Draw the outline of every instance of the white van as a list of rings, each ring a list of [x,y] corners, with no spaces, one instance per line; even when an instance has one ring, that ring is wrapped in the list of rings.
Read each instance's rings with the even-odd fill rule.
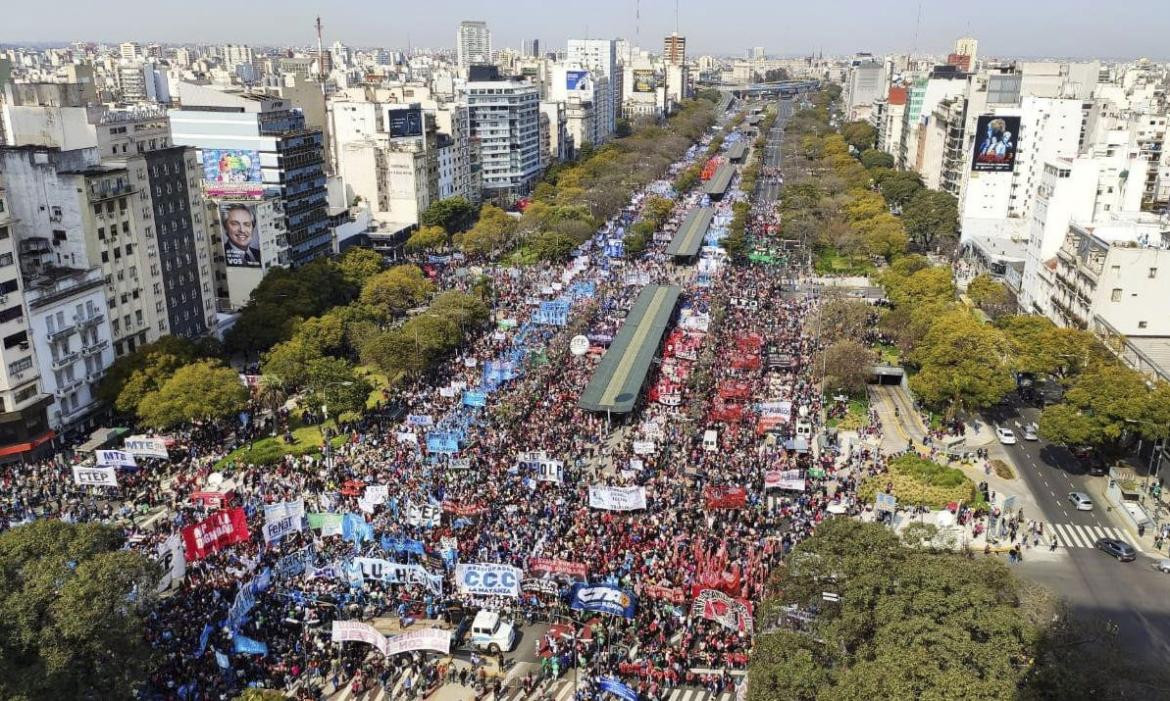
[[[718,432],[715,430],[706,430],[703,437],[703,448],[705,451],[712,452],[718,451]]]
[[[512,650],[516,641],[516,632],[511,623],[501,621],[498,612],[481,610],[476,615],[472,623],[468,638],[469,646],[494,655],[500,652],[507,652]]]

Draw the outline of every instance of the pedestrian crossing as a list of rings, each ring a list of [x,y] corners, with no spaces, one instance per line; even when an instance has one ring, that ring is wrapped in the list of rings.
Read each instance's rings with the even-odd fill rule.
[[[1055,535],[1058,547],[1065,548],[1094,548],[1097,540],[1101,538],[1111,538],[1121,540],[1133,546],[1140,552],[1140,548],[1133,538],[1117,528],[1101,526],[1092,526],[1073,524],[1045,524],[1044,534],[1040,539],[1040,547],[1049,546],[1052,541],[1052,536]]]
[[[505,690],[501,696],[493,701],[572,701],[575,687],[571,678],[559,680],[552,689],[544,688],[525,694],[522,689],[513,689]],[[734,691],[725,691],[715,694],[701,688],[675,688],[666,699],[670,701],[732,701],[734,697]]]

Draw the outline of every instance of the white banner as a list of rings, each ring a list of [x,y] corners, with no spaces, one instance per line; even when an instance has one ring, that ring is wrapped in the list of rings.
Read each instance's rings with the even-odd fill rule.
[[[612,487],[595,485],[589,487],[589,506],[593,508],[616,511],[646,509],[646,495],[644,487]]]
[[[440,387],[439,392],[440,396],[446,398],[452,398],[456,396],[456,390],[451,387]]]
[[[96,486],[111,487],[118,486],[116,473],[114,467],[87,467],[74,465],[72,469],[75,484],[82,486]]]
[[[393,584],[420,584],[436,595],[442,595],[442,575],[433,575],[420,565],[395,563],[379,558],[357,557],[352,561],[359,570],[359,574],[362,579],[370,579]]]
[[[507,565],[491,563],[472,563],[456,565],[455,576],[457,586],[462,593],[489,596],[519,596],[522,576],[522,570]]]
[[[155,547],[155,558],[162,565],[163,573],[157,589],[157,593],[162,593],[185,578],[186,562],[182,539],[180,533],[174,533]]]
[[[127,452],[118,450],[95,450],[97,464],[101,466],[130,467],[136,468],[137,464],[133,455]]]
[[[806,482],[802,475],[802,471],[798,469],[791,470],[774,470],[765,472],[765,489],[773,488],[798,491],[804,491],[806,487]]]
[[[656,447],[654,441],[634,441],[632,445],[632,450],[635,455],[649,455],[655,453]]]
[[[388,496],[389,485],[366,485],[364,495],[366,500],[376,504],[381,504],[387,502]]]
[[[391,638],[387,642],[386,654],[391,655],[422,650],[434,651],[444,655],[450,654],[451,631],[432,628],[428,628],[407,632]]]
[[[418,445],[418,437],[416,433],[412,432],[396,432],[396,440],[400,443],[410,443]]]
[[[383,655],[387,655],[387,639],[371,625],[358,621],[333,621],[332,626],[332,642],[354,641],[368,643],[380,651]]]
[[[470,469],[471,465],[471,462],[469,458],[459,458],[457,459],[452,459],[448,461],[447,465],[449,469],[457,469],[461,470]]]
[[[132,436],[125,439],[123,447],[125,451],[130,453],[136,456],[168,459],[169,455],[165,440],[161,438],[142,436]]]
[[[407,506],[407,521],[411,526],[432,528],[440,524],[441,517],[441,505],[425,503],[421,504],[417,504],[413,502],[409,502]]]
[[[265,524],[263,531],[265,542],[269,543],[278,540],[287,534],[301,529],[305,513],[303,496],[294,501],[283,502],[265,506]]]
[[[564,474],[564,465],[563,461],[546,459],[536,463],[537,470],[536,471],[535,479],[539,481],[547,481],[554,482],[559,484],[563,482]]]

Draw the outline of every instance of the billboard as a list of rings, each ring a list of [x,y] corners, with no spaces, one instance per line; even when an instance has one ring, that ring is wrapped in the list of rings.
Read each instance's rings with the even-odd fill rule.
[[[588,88],[588,79],[589,75],[588,71],[578,70],[570,70],[566,72],[566,90],[583,90]]]
[[[257,268],[261,266],[260,237],[256,206],[239,203],[224,203],[219,205],[219,211],[224,240],[224,253],[227,267],[248,267]]]
[[[632,71],[633,77],[633,92],[638,93],[652,93],[656,91],[657,87],[657,81],[653,70],[643,69],[635,69]]]
[[[259,152],[254,150],[224,149],[209,149],[203,149],[203,176],[206,193],[212,197],[258,198],[263,196],[264,188],[261,172]]]
[[[389,133],[391,138],[419,136],[423,135],[423,119],[421,107],[411,107],[404,109],[392,109],[387,111],[387,121]]]
[[[1021,119],[1017,116],[980,115],[978,119],[975,134],[972,170],[979,172],[1009,172],[1014,170]]]

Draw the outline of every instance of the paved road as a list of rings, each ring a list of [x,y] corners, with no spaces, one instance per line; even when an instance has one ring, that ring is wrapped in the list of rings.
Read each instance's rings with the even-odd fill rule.
[[[1042,440],[1020,442],[1003,447],[1036,499],[1040,514],[1024,514],[1027,519],[1041,518],[1054,529],[1068,557],[1036,563],[1025,561],[1020,570],[1064,595],[1074,609],[1086,614],[1103,616],[1117,624],[1121,644],[1132,654],[1146,658],[1151,663],[1170,664],[1170,577],[1154,570],[1155,553],[1142,553],[1135,562],[1121,563],[1092,547],[1092,542],[1104,535],[1122,535],[1122,539],[1141,548],[1120,517],[1108,512],[1103,493],[1107,477],[1089,475],[1066,448]],[[1039,410],[1014,404],[991,411],[988,417],[1019,432],[1016,422],[1022,426],[1037,420]],[[1066,495],[1072,491],[1080,491],[1090,495],[1096,505],[1092,511],[1079,511],[1071,507]]]
[[[794,108],[792,99],[779,99],[777,103],[778,115],[764,147],[763,164],[769,167],[778,167],[780,163],[781,151],[781,144],[786,123],[792,114]],[[781,186],[777,180],[763,177],[759,178],[754,199],[758,202],[773,202],[778,198]]]

